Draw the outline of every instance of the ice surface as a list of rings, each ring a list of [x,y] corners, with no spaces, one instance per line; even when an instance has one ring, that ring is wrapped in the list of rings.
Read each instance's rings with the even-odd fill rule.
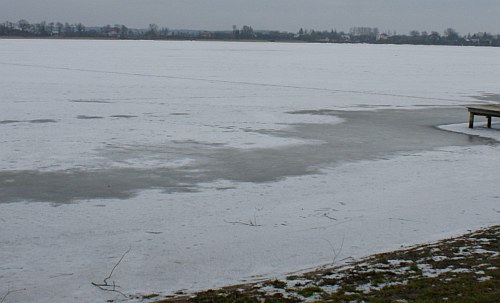
[[[194,290],[266,277],[273,277],[314,266],[330,263],[335,256],[331,248],[341,249],[337,261],[460,233],[466,230],[499,223],[500,215],[498,126],[467,128],[465,104],[497,101],[500,58],[497,48],[255,43],[0,40],[0,297],[11,291],[4,302],[90,302],[125,299],[120,295],[96,289],[90,282],[102,282],[125,251],[132,248],[112,276],[124,294],[171,293],[180,289]]]

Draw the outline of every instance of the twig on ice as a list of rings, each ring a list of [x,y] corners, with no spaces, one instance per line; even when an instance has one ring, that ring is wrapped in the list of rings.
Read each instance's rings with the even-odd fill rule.
[[[7,297],[11,292],[9,289],[5,295],[4,295],[0,301],[0,303],[3,303]]]
[[[234,221],[230,221],[224,220],[224,222],[231,224],[239,224],[243,225],[256,227],[259,226],[263,226],[261,225],[256,223],[256,221],[249,220],[249,222]]]
[[[332,265],[334,265],[337,259],[342,251],[345,239],[345,234],[342,238],[342,241],[340,246],[338,250],[335,249],[333,245],[329,240],[325,239],[324,239],[330,246],[332,250],[334,256],[333,257],[332,261]]]
[[[11,290],[9,289],[5,295],[0,299],[0,303],[4,303],[7,297],[11,294],[15,292],[18,292],[26,289]]]
[[[231,224],[239,224],[243,225],[256,227],[259,226],[263,226],[259,224],[257,224],[256,214],[254,212],[253,221],[251,218],[248,222],[238,221],[230,221],[224,220],[224,222]],[[263,207],[261,208],[254,208],[258,211],[260,211],[264,208]]]
[[[111,285],[110,283],[109,285],[108,281],[112,276],[115,270],[122,261],[126,255],[130,252],[131,248],[131,246],[121,257],[117,263],[115,264],[110,273],[103,281],[104,283],[99,284],[94,282],[91,282],[91,284],[103,290],[107,291],[116,292],[124,296],[125,297],[129,297],[126,295],[122,292],[116,289],[117,285],[116,286],[114,279]]]
[[[337,219],[333,217],[331,217],[326,213],[324,213],[324,217],[325,217],[329,219],[337,221]]]
[[[259,224],[257,224],[256,214],[254,214],[254,216],[253,221],[251,218],[247,224],[247,222],[237,221],[231,221],[223,220],[227,223],[234,224],[239,224],[243,225],[256,227],[257,226],[263,226]]]

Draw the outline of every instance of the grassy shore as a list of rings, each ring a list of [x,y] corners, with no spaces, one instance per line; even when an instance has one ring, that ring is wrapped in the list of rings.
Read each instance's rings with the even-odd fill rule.
[[[283,279],[274,279],[252,284],[238,285],[191,294],[181,294],[163,299],[157,303],[258,303],[335,302],[500,302],[500,225],[479,230],[459,237],[447,239],[434,243],[415,246],[407,249],[379,254],[341,266],[326,266],[304,274],[289,276]],[[155,297],[159,300],[160,296],[151,293],[150,299]]]

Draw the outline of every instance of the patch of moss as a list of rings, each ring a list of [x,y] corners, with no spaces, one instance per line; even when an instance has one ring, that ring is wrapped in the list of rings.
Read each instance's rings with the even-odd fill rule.
[[[264,299],[264,303],[298,303],[301,301],[298,299],[293,297],[289,298],[285,298],[282,294],[274,294],[274,295],[267,297]]]
[[[414,272],[415,273],[420,275],[421,273],[422,275],[422,270],[419,268],[417,263],[414,263],[410,265],[409,270]]]
[[[287,283],[283,281],[281,281],[277,279],[274,280],[265,282],[263,285],[266,286],[271,286],[278,289],[285,289],[285,288],[287,285]]]
[[[324,290],[317,286],[310,286],[301,289],[297,291],[298,294],[302,296],[307,298],[312,296],[318,293],[322,293],[323,291]]]
[[[159,297],[159,294],[150,294],[146,295],[143,295],[142,298],[145,299],[151,299],[157,297]]]
[[[195,297],[190,299],[189,302],[196,303],[260,303],[260,300],[257,299],[255,295],[233,291],[228,293],[215,290],[210,290],[204,292],[198,293]]]

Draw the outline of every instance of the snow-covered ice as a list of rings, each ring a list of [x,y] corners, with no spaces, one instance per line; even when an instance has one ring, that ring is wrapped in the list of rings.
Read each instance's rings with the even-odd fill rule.
[[[194,290],[270,277],[416,243],[434,240],[500,222],[499,159],[500,124],[494,122],[492,129],[486,129],[478,118],[476,129],[467,129],[465,104],[499,101],[500,52],[498,48],[199,42],[0,40],[0,297],[9,292],[4,302],[101,302],[110,299],[125,300],[120,294],[105,292],[90,284],[104,280],[125,251],[131,249],[113,273],[113,279],[124,294],[172,293],[181,289]]]

